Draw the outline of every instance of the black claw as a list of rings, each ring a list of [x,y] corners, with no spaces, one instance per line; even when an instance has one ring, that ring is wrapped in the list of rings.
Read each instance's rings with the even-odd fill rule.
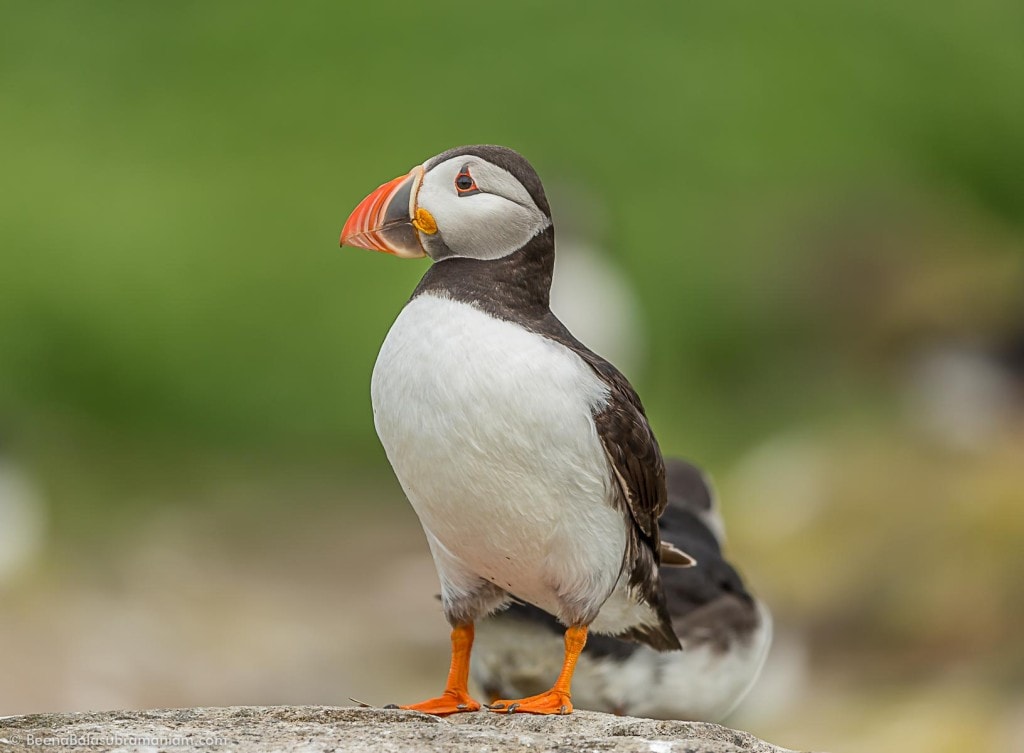
[[[519,708],[521,704],[517,703],[512,703],[509,707],[507,711],[508,715],[513,713]]]
[[[487,708],[496,710],[500,710],[505,709],[505,704],[499,703],[500,704],[487,705]]]
[[[460,710],[464,710],[468,708],[468,704],[459,704],[455,707]]]
[[[400,707],[396,704],[388,704],[383,707],[385,709],[399,709]]]
[[[570,712],[568,712],[568,708],[565,704],[560,707],[560,714],[562,715],[566,715]]]

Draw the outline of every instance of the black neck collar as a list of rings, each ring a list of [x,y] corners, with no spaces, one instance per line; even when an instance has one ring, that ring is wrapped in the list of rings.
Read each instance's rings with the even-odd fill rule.
[[[426,293],[442,294],[459,301],[473,304],[493,315],[510,320],[538,320],[549,314],[550,290],[554,265],[554,229],[550,224],[546,229],[534,237],[523,247],[507,256],[492,260],[482,260],[459,257],[448,258],[434,263],[421,280],[413,294],[413,298]]]

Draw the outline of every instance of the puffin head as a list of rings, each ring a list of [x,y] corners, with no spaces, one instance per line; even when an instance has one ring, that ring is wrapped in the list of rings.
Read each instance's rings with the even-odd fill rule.
[[[549,206],[539,178],[529,163],[515,151],[502,146],[479,145],[460,147],[444,152],[413,168],[409,173],[382,185],[366,197],[348,217],[341,234],[341,244],[379,251],[405,258],[428,256],[435,261],[453,257],[491,260],[508,256],[552,226]]]

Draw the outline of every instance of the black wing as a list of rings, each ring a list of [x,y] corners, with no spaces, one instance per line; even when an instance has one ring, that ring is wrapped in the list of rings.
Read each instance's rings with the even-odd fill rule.
[[[599,435],[632,518],[653,553],[658,554],[660,547],[658,520],[668,504],[665,476],[665,464],[658,444],[650,427],[639,397],[624,376],[611,364],[589,351],[578,352],[609,387],[609,396],[607,405],[594,416]]]
[[[658,571],[661,560],[661,544],[658,520],[668,504],[664,461],[639,397],[624,375],[610,363],[588,349],[572,336],[552,314],[552,322],[547,320],[544,334],[569,348],[584,360],[609,388],[608,402],[594,415],[595,425],[619,489],[618,501],[632,521],[624,565],[630,587],[658,613],[660,626],[637,626],[623,635],[662,650],[679,649],[680,645],[670,623]]]

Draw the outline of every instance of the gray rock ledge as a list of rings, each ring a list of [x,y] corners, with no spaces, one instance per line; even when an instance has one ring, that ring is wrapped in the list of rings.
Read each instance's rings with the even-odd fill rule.
[[[46,749],[69,748],[85,753],[96,751],[130,751],[188,753],[206,751],[241,753],[269,752],[300,753],[354,752],[409,753],[540,753],[625,752],[662,753],[792,753],[746,734],[716,724],[650,720],[579,711],[569,716],[500,715],[487,712],[459,714],[444,720],[415,712],[353,707],[240,707],[70,713],[0,717],[0,753],[43,753]]]

